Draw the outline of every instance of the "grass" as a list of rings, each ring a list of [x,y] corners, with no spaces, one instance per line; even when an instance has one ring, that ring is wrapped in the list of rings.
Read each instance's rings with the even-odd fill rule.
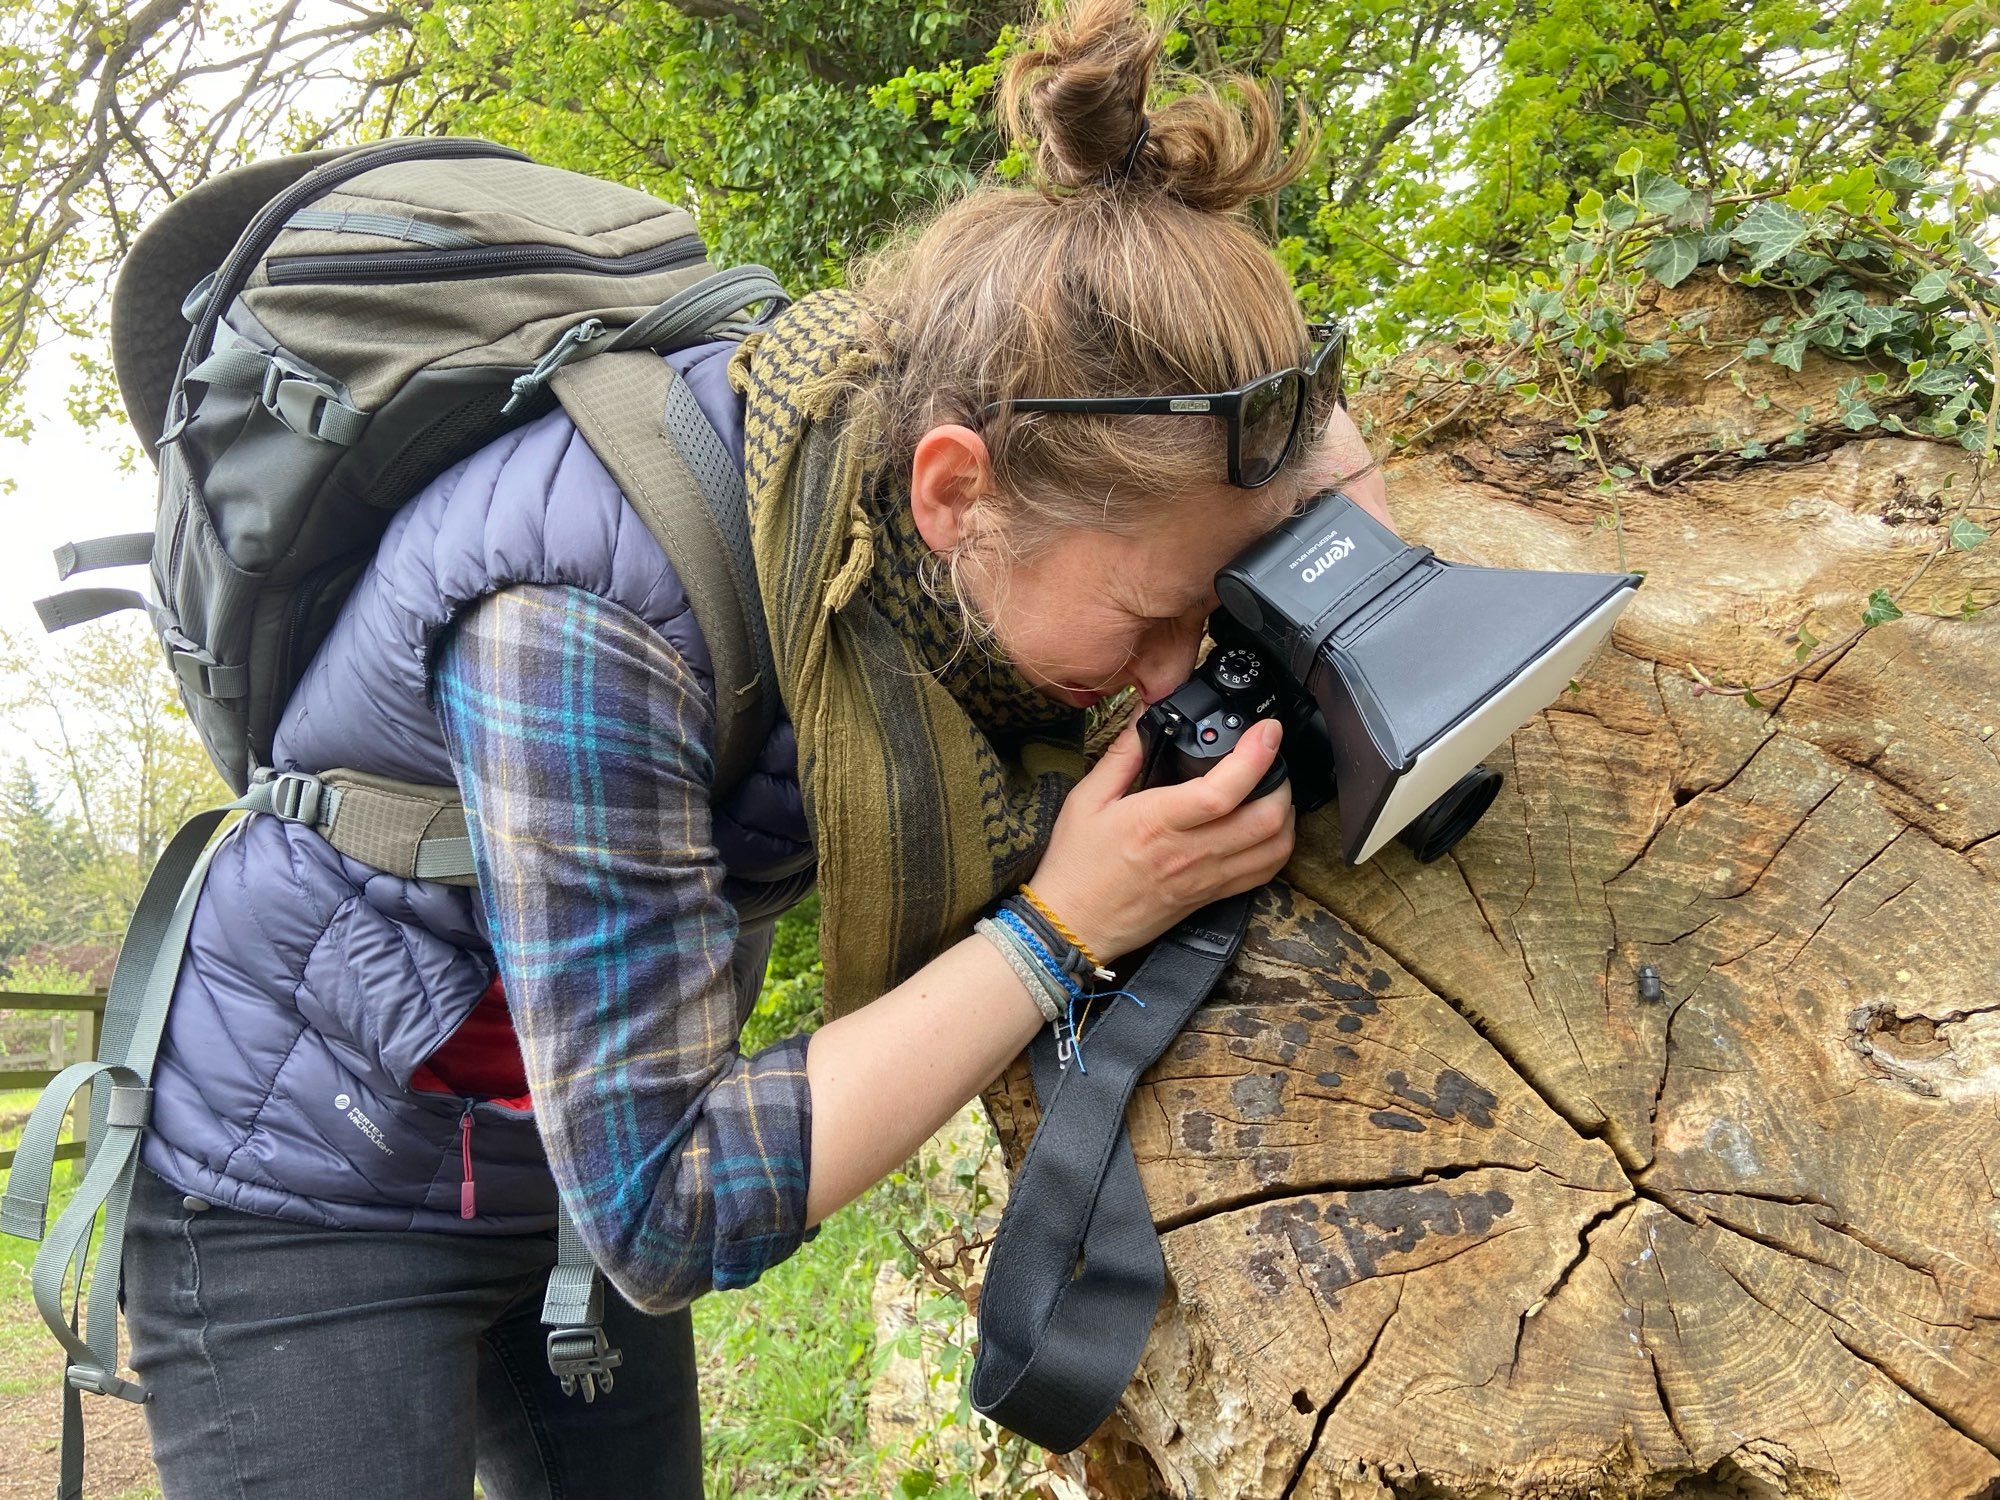
[[[826,1221],[817,1237],[747,1290],[711,1294],[694,1303],[694,1321],[703,1405],[705,1491],[710,1497],[759,1496],[760,1500],[917,1495],[970,1500],[971,1487],[949,1473],[951,1454],[878,1450],[867,1438],[867,1390],[878,1363],[871,1298],[878,1267],[891,1260],[907,1275],[915,1264],[895,1232],[899,1225],[920,1241],[941,1215],[919,1176],[899,1173]],[[10,1236],[0,1236],[0,1397],[54,1393],[57,1352],[34,1310],[27,1277],[35,1246]],[[73,1190],[76,1169],[59,1163],[55,1211]],[[141,1487],[118,1500],[143,1500],[157,1491]],[[53,1437],[54,1403],[47,1403]]]
[[[744,1291],[713,1293],[694,1304],[696,1344],[701,1363],[706,1490],[710,1496],[756,1495],[771,1500],[866,1493],[879,1463],[866,1437],[866,1392],[875,1358],[871,1293],[880,1261],[906,1256],[891,1227],[896,1211],[880,1200],[897,1192],[880,1188],[826,1221],[816,1239]]]

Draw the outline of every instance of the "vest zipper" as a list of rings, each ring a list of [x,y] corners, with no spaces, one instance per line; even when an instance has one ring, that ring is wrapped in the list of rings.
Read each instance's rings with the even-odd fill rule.
[[[472,1137],[474,1101],[467,1098],[460,1125],[460,1141],[462,1168],[460,1215],[462,1220],[469,1220],[475,1217],[475,1184],[471,1141]]]
[[[307,284],[383,284],[442,281],[480,276],[565,272],[619,275],[640,274],[691,264],[703,258],[704,248],[697,235],[685,234],[647,250],[609,256],[546,245],[498,245],[467,249],[359,252],[272,257],[265,262],[268,281],[273,286]]]

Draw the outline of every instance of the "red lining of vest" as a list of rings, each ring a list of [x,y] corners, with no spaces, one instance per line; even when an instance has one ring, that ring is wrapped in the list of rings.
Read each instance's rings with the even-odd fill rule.
[[[464,1020],[411,1076],[410,1086],[415,1091],[486,1100],[511,1108],[524,1109],[533,1105],[517,1035],[511,1021],[500,976],[496,976]]]

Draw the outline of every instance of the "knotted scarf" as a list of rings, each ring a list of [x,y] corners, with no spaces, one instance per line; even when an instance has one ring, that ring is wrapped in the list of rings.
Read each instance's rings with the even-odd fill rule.
[[[886,368],[892,353],[852,292],[810,294],[746,340],[729,367],[732,384],[745,396],[745,464],[755,565],[781,690],[795,729],[805,810],[818,853],[825,992],[829,1017],[841,1015],[882,994],[967,932],[982,908],[1032,874],[1065,794],[1084,769],[1085,715],[1045,698],[1008,663],[968,638],[961,608],[920,585],[925,546],[910,515],[906,476],[883,472],[879,427],[855,392]]]

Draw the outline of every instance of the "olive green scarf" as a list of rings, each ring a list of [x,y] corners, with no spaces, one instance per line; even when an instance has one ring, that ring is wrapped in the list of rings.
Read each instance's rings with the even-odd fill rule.
[[[805,809],[819,858],[821,941],[829,1016],[839,1016],[882,994],[964,934],[984,906],[1031,874],[1065,794],[1083,770],[1084,715],[1046,699],[1006,663],[966,641],[962,614],[920,587],[918,568],[925,546],[910,517],[905,477],[880,472],[880,435],[849,398],[886,360],[853,293],[836,291],[809,295],[745,342],[730,366],[731,383],[746,397],[745,448],[754,558],[782,694],[794,724]]]

